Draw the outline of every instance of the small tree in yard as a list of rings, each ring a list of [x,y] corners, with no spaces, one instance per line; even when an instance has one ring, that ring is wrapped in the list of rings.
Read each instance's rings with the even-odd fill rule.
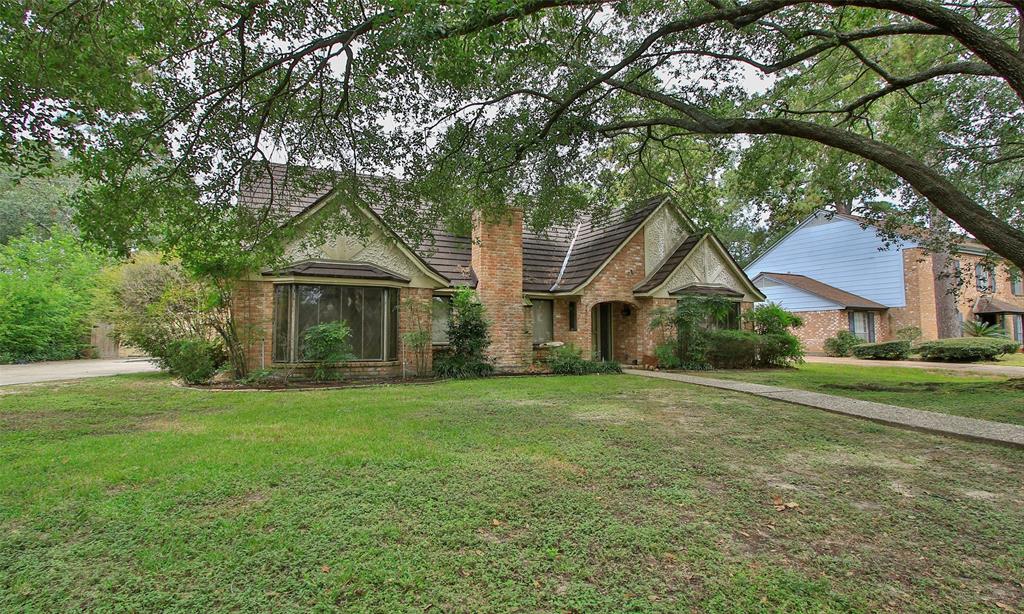
[[[339,373],[337,365],[353,359],[350,342],[351,330],[345,321],[340,321],[310,326],[303,335],[303,357],[315,363],[313,377],[314,381],[324,381],[337,377]]]
[[[447,352],[435,361],[434,370],[439,376],[460,378],[488,376],[493,372],[493,366],[486,357],[486,351],[490,344],[489,326],[485,316],[485,309],[474,291],[468,288],[459,288],[453,296],[448,330],[449,344]]]
[[[803,320],[794,314],[787,311],[777,304],[773,303],[768,303],[750,309],[744,316],[745,321],[751,323],[754,332],[761,335],[780,334],[788,333],[791,328],[796,328],[803,325]]]
[[[405,319],[410,325],[411,331],[402,334],[401,338],[404,347],[412,351],[415,357],[416,374],[421,377],[427,373],[427,360],[431,351],[431,325],[432,314],[430,302],[411,297],[404,300],[402,304]]]

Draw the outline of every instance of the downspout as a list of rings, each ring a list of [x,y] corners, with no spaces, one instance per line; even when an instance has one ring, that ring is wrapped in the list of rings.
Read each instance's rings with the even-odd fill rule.
[[[554,291],[558,286],[560,284],[579,233],[580,228],[582,224],[578,223],[575,229],[566,254],[561,265],[558,275],[555,282],[548,291]]]

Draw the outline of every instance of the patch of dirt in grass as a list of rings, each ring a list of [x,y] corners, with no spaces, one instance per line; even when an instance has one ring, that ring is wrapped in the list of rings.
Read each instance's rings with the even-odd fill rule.
[[[874,468],[888,470],[912,470],[921,466],[924,461],[916,457],[899,454],[898,448],[890,448],[897,454],[887,454],[883,452],[865,449],[855,453],[846,450],[824,451],[811,458],[805,458],[801,455],[787,455],[787,460],[803,464],[808,462],[835,465],[851,468]]]
[[[172,432],[184,434],[197,434],[205,431],[204,427],[194,422],[188,421],[184,421],[175,417],[169,417],[162,415],[153,416],[149,419],[141,422],[139,426],[139,430],[158,432]]]
[[[269,495],[261,491],[251,491],[243,494],[218,501],[204,507],[203,511],[196,516],[208,519],[230,517],[236,516],[262,504],[269,499]]]
[[[978,500],[991,501],[1003,498],[1000,494],[984,490],[965,489],[960,491],[962,495],[972,499]]]

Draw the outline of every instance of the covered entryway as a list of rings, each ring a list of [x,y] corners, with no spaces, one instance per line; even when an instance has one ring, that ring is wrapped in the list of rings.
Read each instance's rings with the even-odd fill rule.
[[[622,363],[629,364],[637,360],[638,324],[638,307],[634,304],[621,301],[608,301],[593,305],[591,315],[592,341],[591,345],[593,358],[599,360],[617,361]]]

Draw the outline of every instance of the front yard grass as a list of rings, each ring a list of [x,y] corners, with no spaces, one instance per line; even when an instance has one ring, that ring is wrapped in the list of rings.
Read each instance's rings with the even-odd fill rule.
[[[283,393],[213,392],[174,388],[163,375],[151,374],[0,389],[0,611],[124,610],[149,611],[267,610],[636,612],[995,610],[1024,607],[1024,452],[907,431],[750,396],[630,376],[508,378],[412,386]]]
[[[960,372],[939,371],[902,367],[863,366],[820,363],[806,363],[791,369],[754,370],[740,371],[719,370],[692,374],[722,379],[730,379],[799,389],[854,398],[912,408],[1015,424],[1024,425],[1024,380],[997,376],[981,376]]]

